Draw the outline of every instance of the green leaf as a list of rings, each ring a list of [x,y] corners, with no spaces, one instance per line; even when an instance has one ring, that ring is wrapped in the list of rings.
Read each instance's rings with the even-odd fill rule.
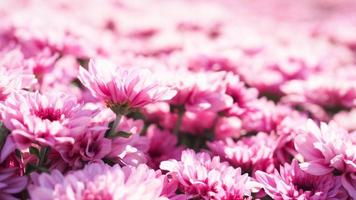
[[[111,136],[108,137],[110,138],[114,138],[118,137],[129,138],[132,134],[133,133],[123,131],[119,131],[117,132]]]
[[[28,175],[33,172],[36,171],[37,167],[35,165],[29,164],[26,166],[26,174]]]
[[[32,146],[28,148],[30,149],[29,150],[30,154],[35,155],[38,157],[40,156],[40,153],[38,149]]]

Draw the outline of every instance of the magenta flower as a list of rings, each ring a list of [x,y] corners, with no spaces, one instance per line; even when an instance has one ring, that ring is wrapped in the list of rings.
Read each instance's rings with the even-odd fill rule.
[[[179,191],[183,193],[183,196],[188,199],[193,198],[210,199],[214,198],[221,199],[242,199],[246,196],[250,196],[252,185],[247,174],[241,175],[241,168],[235,169],[225,163],[221,163],[219,157],[215,157],[211,158],[208,153],[200,153],[196,154],[193,150],[186,150],[182,152],[181,161],[178,161],[173,159],[161,162],[160,169],[168,171],[168,175],[173,177],[179,184]]]
[[[53,145],[57,143],[70,142],[74,142],[73,136],[83,133],[87,129],[89,128],[92,112],[93,111],[83,109],[83,105],[77,103],[76,98],[63,94],[43,94],[27,92],[23,92],[19,93],[16,93],[8,97],[5,102],[0,103],[2,112],[1,114],[4,124],[11,132],[10,136],[19,149],[24,149],[33,143],[37,143],[45,145]]]
[[[54,199],[63,200],[88,200],[86,199],[121,200],[145,199],[160,200],[167,199],[162,193],[164,189],[164,176],[161,175],[160,171],[155,171],[149,168],[145,165],[140,165],[136,167],[126,166],[122,168],[118,165],[111,167],[108,165],[99,163],[87,164],[82,170],[80,170],[71,172],[66,175],[61,174],[58,170],[54,170],[49,174],[45,173],[32,175],[32,184],[28,186],[31,199],[46,200]]]
[[[327,200],[331,200],[348,199],[347,194],[343,189],[341,185],[341,181],[339,177],[334,177],[330,175],[321,176],[317,176],[311,175],[301,170],[296,160],[294,160],[291,165],[287,164],[281,166],[279,172],[275,169],[274,173],[269,174],[261,171],[256,171],[256,179],[261,185],[265,192],[272,198],[276,200],[291,199],[304,199]]]
[[[89,71],[88,71],[81,67],[79,71],[79,78],[83,85],[89,89],[94,96],[103,101],[115,112],[123,112],[122,109],[135,108],[140,108],[151,103],[168,100],[175,96],[176,92],[170,88],[165,86],[161,86],[152,76],[151,72],[147,69],[118,67],[106,60],[91,60],[89,63]]]
[[[166,130],[160,130],[157,126],[152,125],[148,129],[146,134],[149,140],[150,145],[149,147],[148,154],[150,157],[149,162],[149,166],[151,166],[154,168],[159,168],[159,165],[162,161],[170,159],[179,159],[181,155],[183,148],[182,146],[178,147],[177,145],[178,141],[177,142],[177,137],[168,131]]]
[[[309,120],[306,125],[305,129],[301,130],[295,139],[295,149],[303,156],[304,162],[300,164],[300,167],[308,173],[313,175],[320,176],[334,173],[342,175],[342,184],[352,198],[356,198],[356,157],[356,147],[355,140],[353,140],[348,132],[333,123],[327,124],[321,122],[320,128],[311,120]]]
[[[54,147],[61,155],[62,159],[68,163],[70,167],[77,168],[82,167],[85,163],[90,162],[99,161],[109,154],[111,150],[111,145],[112,141],[109,139],[104,137],[105,132],[101,131],[89,131],[85,133],[78,136],[74,138],[75,142],[74,143],[68,142],[59,144]]]
[[[17,169],[15,168],[0,168],[0,199],[12,200],[16,200],[18,198],[16,198],[11,195],[19,193],[26,188],[27,184],[27,177],[25,176],[19,176],[17,173]]]

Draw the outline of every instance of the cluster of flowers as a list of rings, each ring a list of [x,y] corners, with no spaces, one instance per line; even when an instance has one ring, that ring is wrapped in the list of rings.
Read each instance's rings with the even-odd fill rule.
[[[197,200],[240,200],[244,199],[309,200],[356,199],[356,23],[356,3],[352,0],[331,1],[319,0],[286,1],[270,0],[257,1],[143,0],[92,0],[88,1],[72,0],[43,1],[39,0],[0,1],[0,199],[69,200]]]

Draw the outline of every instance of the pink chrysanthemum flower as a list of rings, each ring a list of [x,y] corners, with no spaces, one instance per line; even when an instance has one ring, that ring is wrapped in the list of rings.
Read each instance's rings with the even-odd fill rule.
[[[180,71],[167,72],[167,76],[165,77],[177,90],[177,95],[169,102],[175,105],[180,106],[184,105],[187,110],[194,111],[210,111],[217,112],[225,109],[231,106],[233,102],[232,98],[226,94],[226,84],[224,80],[226,73],[224,72],[216,72],[194,73],[187,71],[182,70]]]
[[[193,150],[186,150],[182,152],[181,161],[173,160],[175,159],[161,162],[160,168],[168,171],[169,176],[172,176],[174,180],[178,181],[179,185],[179,189],[187,199],[193,198],[210,199],[243,199],[247,196],[250,196],[250,180],[247,174],[241,175],[241,168],[235,169],[225,163],[221,163],[219,157],[215,157],[211,158],[208,153],[200,153],[196,154]]]
[[[18,198],[16,198],[11,195],[19,193],[23,190],[24,190],[27,185],[27,177],[25,176],[19,176],[17,173],[17,168],[6,168],[6,169],[1,167],[0,170],[0,199],[12,200],[16,200]]]
[[[122,164],[127,165],[131,165],[135,166],[141,163],[147,163],[147,152],[149,148],[149,142],[148,138],[144,136],[140,136],[140,132],[141,132],[145,123],[141,120],[136,120],[124,118],[116,129],[117,133],[121,131],[129,135],[120,136],[112,138],[111,150],[109,154],[108,153],[108,158],[112,159]]]
[[[291,81],[282,88],[286,95],[283,99],[283,101],[299,104],[311,103],[316,104],[325,108],[330,109],[350,108],[356,106],[356,83],[355,79],[356,75],[353,71],[355,66],[342,70],[338,70],[312,76],[308,79],[304,81],[300,80],[295,80]],[[333,84],[336,82],[338,83],[337,85]]]
[[[4,101],[11,93],[18,91],[22,89],[27,89],[34,85],[36,82],[35,76],[31,74],[25,74],[20,72],[22,71],[13,71],[15,70],[10,71],[5,69],[6,68],[1,68],[3,66],[0,66],[0,97],[0,101]]]
[[[274,169],[274,165],[273,156],[276,145],[277,145],[275,137],[270,136],[265,133],[261,132],[255,136],[249,137],[245,137],[236,142],[234,142],[232,138],[227,138],[224,140],[216,141],[208,143],[208,147],[214,154],[219,156],[231,164],[236,167],[241,167],[244,172],[250,172],[253,174],[256,170],[271,171]]]
[[[272,198],[276,200],[293,199],[304,199],[327,200],[331,200],[348,199],[347,194],[341,186],[341,182],[340,178],[329,175],[321,176],[317,176],[311,175],[307,173],[300,169],[298,164],[296,160],[294,160],[291,165],[287,164],[281,166],[279,173],[277,169],[275,169],[274,173],[269,174],[261,171],[256,171],[256,179],[261,185],[265,192]]]
[[[83,105],[78,104],[75,97],[62,94],[43,94],[27,92],[23,92],[19,93],[15,93],[7,98],[6,101],[0,104],[2,110],[1,114],[4,124],[11,132],[10,136],[18,147],[16,148],[24,149],[33,143],[37,143],[47,145],[54,145],[55,143],[70,142],[74,142],[73,136],[84,132],[87,128],[91,119],[92,111],[83,109]]]
[[[356,198],[356,149],[355,139],[354,141],[348,132],[333,123],[327,124],[321,122],[320,128],[311,120],[309,120],[306,125],[305,129],[301,130],[295,139],[295,149],[302,155],[305,162],[301,163],[300,167],[308,173],[313,175],[320,176],[333,173],[342,175],[342,184],[344,187],[353,198]]]
[[[61,174],[59,171],[55,170],[49,174],[45,173],[40,175],[36,174],[32,176],[33,183],[28,187],[30,196],[32,199],[43,200],[49,200],[53,199],[64,200],[86,200],[91,199],[114,200],[138,200],[142,199],[157,200],[168,199],[162,195],[164,187],[164,177],[160,172],[150,169],[145,165],[140,165],[136,167],[126,166],[122,168],[118,165],[111,167],[108,165],[99,163],[87,164],[83,170],[73,171],[66,175]]]
[[[152,73],[147,69],[118,67],[106,60],[91,60],[89,63],[89,71],[88,71],[81,67],[79,71],[79,78],[83,85],[89,89],[94,96],[106,102],[107,106],[111,108],[115,112],[123,113],[122,109],[135,108],[139,108],[148,104],[171,99],[177,92],[168,87],[159,85],[159,83],[152,78]]]
[[[178,143],[177,137],[168,131],[166,130],[160,130],[157,126],[153,125],[148,128],[148,129],[146,134],[149,140],[150,145],[149,147],[148,154],[150,157],[149,162],[149,166],[151,166],[154,168],[159,168],[159,165],[162,161],[170,159],[179,159],[180,156],[183,149],[183,147],[177,147],[177,143]]]
[[[71,167],[76,168],[82,167],[87,162],[99,161],[109,154],[111,150],[111,145],[112,141],[109,139],[104,137],[105,132],[101,131],[89,131],[74,138],[76,142],[73,143],[68,142],[59,144],[54,147],[61,155],[62,159],[68,163]]]

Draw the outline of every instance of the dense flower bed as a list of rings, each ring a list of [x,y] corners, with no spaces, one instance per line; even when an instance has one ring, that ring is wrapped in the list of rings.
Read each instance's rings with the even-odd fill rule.
[[[4,0],[0,5],[0,199],[69,200],[240,200],[244,199],[309,200],[356,200],[356,4],[353,0],[262,0],[256,1],[232,0],[72,0]]]

